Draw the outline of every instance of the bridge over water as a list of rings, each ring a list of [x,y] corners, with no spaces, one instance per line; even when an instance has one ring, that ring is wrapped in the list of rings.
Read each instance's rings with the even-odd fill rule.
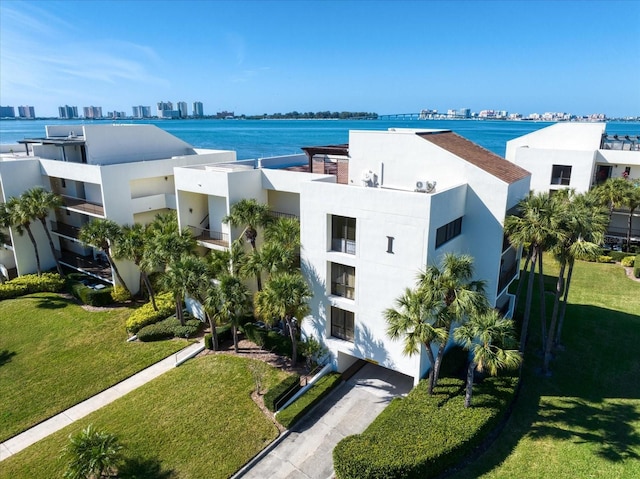
[[[378,119],[385,120],[400,120],[398,119],[407,120],[411,120],[424,119],[419,111],[418,113],[404,113],[386,114],[378,115]]]

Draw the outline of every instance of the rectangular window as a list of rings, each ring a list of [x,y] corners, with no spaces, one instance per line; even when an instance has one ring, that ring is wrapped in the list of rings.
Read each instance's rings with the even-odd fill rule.
[[[355,300],[355,267],[342,265],[335,263],[331,263],[331,294],[347,298],[351,300]]]
[[[570,181],[572,166],[558,165],[553,165],[552,169],[551,184],[556,185],[569,185]]]
[[[331,250],[351,254],[355,254],[356,226],[356,219],[347,217],[337,216],[333,215],[332,218],[332,233]]]
[[[444,244],[450,240],[461,234],[462,217],[461,217],[437,229],[436,234],[436,243],[435,247],[437,248]]]
[[[354,342],[354,313],[334,307],[331,307],[331,336],[348,341]]]

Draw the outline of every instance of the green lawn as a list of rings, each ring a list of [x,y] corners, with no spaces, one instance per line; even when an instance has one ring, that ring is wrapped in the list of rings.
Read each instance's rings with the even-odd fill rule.
[[[130,310],[125,308],[109,311],[87,312],[74,302],[55,294],[39,293],[15,299],[0,301],[0,441],[3,441],[124,379],[180,349],[189,344],[184,340],[165,341],[154,343],[127,343],[124,324]]]
[[[249,398],[254,385],[248,366],[250,359],[228,355],[208,355],[187,362],[96,412],[2,462],[0,469],[0,479],[9,479],[27,477],[31,479],[61,477],[65,467],[59,458],[60,451],[68,441],[68,435],[79,431],[90,423],[117,435],[125,447],[126,465],[120,469],[119,478],[173,479],[192,478],[227,478],[261,450],[279,434],[276,427]],[[285,378],[286,373],[268,367],[264,384],[268,387]]]
[[[577,263],[571,288],[563,337],[566,350],[558,354],[552,365],[553,375],[549,378],[539,376],[537,369],[542,364],[539,355],[539,321],[532,316],[528,356],[525,362],[523,384],[512,416],[501,435],[487,452],[451,479],[484,478],[567,478],[630,479],[640,477],[640,283],[628,279],[620,265],[585,263]],[[552,262],[546,262],[547,274],[556,271]],[[551,312],[552,298],[549,294],[547,309]],[[547,290],[554,284],[553,278],[548,278]]]

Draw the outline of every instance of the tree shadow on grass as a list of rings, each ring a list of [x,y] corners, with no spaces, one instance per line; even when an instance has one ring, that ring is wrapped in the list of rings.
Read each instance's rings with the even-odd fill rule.
[[[163,470],[161,462],[155,458],[126,458],[123,465],[118,468],[118,477],[121,479],[175,479],[177,476],[174,470],[168,469]]]
[[[51,310],[67,308],[66,307],[73,302],[66,298],[60,296],[48,295],[33,295],[30,298],[34,300],[36,308],[41,309]]]
[[[11,361],[12,358],[17,354],[15,351],[3,350],[1,351],[0,352],[0,366],[1,366]]]

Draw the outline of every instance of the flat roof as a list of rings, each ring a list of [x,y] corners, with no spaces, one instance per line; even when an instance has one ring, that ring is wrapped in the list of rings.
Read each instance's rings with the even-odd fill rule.
[[[22,144],[44,144],[60,146],[73,145],[83,145],[87,142],[82,138],[73,137],[71,138],[26,138],[22,140],[18,140],[17,143]]]

